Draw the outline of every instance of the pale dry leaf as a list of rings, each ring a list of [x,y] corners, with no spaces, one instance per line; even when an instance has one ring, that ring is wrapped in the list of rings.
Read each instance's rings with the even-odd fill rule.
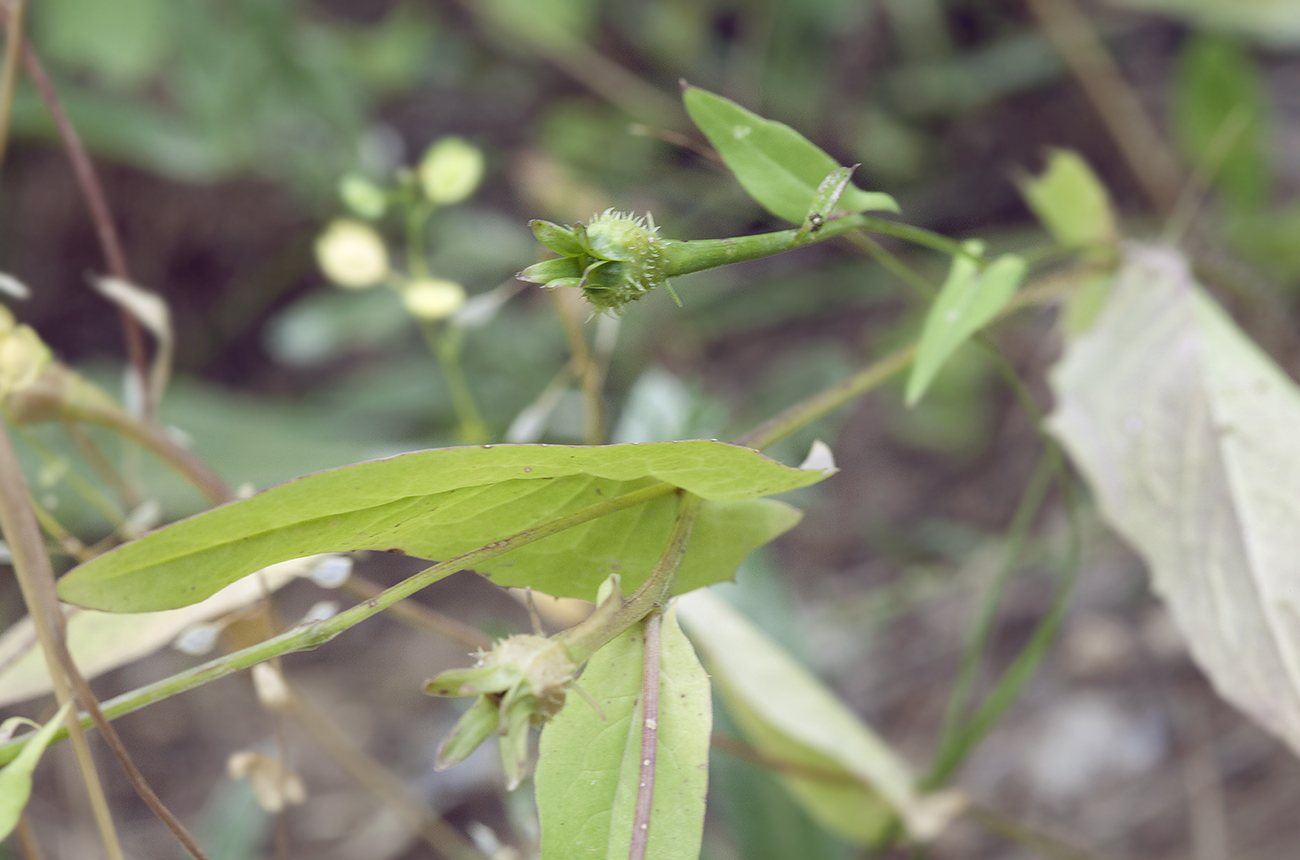
[[[1071,341],[1051,380],[1059,405],[1049,424],[1091,485],[1105,520],[1143,556],[1151,572],[1154,589],[1167,604],[1193,656],[1223,696],[1300,751],[1300,391],[1199,288],[1182,256],[1168,248],[1129,249],[1108,301],[1093,327]]]

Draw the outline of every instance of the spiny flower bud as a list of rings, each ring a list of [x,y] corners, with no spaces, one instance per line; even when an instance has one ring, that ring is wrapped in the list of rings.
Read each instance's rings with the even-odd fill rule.
[[[638,300],[656,287],[667,285],[668,270],[665,264],[664,245],[651,216],[638,217],[610,209],[594,217],[589,224],[577,223],[570,229],[538,219],[530,223],[540,243],[563,256],[530,266],[518,275],[520,279],[552,288],[565,286],[581,288],[592,307],[617,315],[627,303]]]
[[[517,788],[527,763],[527,733],[529,724],[540,724],[555,716],[563,706],[567,693],[577,674],[578,666],[562,642],[535,635],[517,635],[501,641],[489,652],[480,652],[475,667],[445,671],[427,683],[426,693],[441,696],[480,696],[479,701],[464,714],[440,749],[437,767],[443,769],[463,761],[479,744],[494,732],[500,734],[500,750],[509,788]]]

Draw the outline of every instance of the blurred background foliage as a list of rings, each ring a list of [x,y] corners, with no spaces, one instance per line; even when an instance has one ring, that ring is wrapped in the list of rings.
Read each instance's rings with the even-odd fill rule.
[[[1158,236],[1164,225],[1032,11],[1047,0],[38,0],[30,5],[30,32],[80,132],[100,165],[136,280],[169,303],[177,333],[177,376],[160,411],[230,483],[262,486],[372,456],[460,442],[452,396],[417,322],[393,291],[332,288],[316,268],[311,246],[325,224],[348,213],[339,181],[348,174],[379,185],[401,184],[432,143],[455,134],[485,154],[484,181],[470,198],[438,209],[419,225],[422,264],[435,276],[462,283],[472,299],[494,292],[506,300],[463,333],[462,367],[492,439],[503,439],[523,414],[535,440],[571,443],[583,439],[581,400],[557,297],[510,286],[513,273],[540,259],[526,221],[572,222],[609,207],[653,213],[664,235],[681,239],[725,236],[778,228],[703,148],[677,99],[679,79],[731,97],[765,116],[791,124],[847,165],[862,187],[894,194],[907,221],[959,237],[979,235],[995,252],[1042,243],[1012,178],[1039,169],[1049,146],[1079,150],[1106,181],[1136,236]],[[831,443],[846,475],[806,498],[807,527],[782,545],[784,579],[765,556],[746,574],[756,609],[792,625],[796,613],[816,610],[816,600],[841,600],[837,625],[854,644],[800,650],[849,690],[865,682],[845,664],[892,621],[932,598],[936,569],[953,595],[979,549],[998,539],[1033,461],[1028,423],[977,349],[953,362],[923,404],[907,411],[900,390],[887,392],[786,442],[773,453],[791,462],[818,436]],[[1188,181],[1191,234],[1206,271],[1224,273],[1236,313],[1293,374],[1300,367],[1294,312],[1300,298],[1300,4],[1291,0],[1129,0],[1083,5],[1093,26],[1167,139]],[[853,247],[817,245],[783,257],[692,276],[677,284],[684,308],[654,294],[630,309],[619,325],[604,400],[613,441],[730,437],[914,336],[924,307]],[[13,110],[13,148],[0,176],[0,269],[31,287],[32,298],[11,304],[67,361],[120,388],[121,338],[109,304],[85,284],[105,268],[51,125],[35,93],[20,83]],[[727,759],[715,769],[716,810],[729,827],[707,840],[708,857],[844,857],[752,764]],[[36,494],[61,520],[89,539],[110,527],[88,497],[106,492],[58,427],[26,433]],[[997,330],[997,342],[1034,385],[1052,353],[1045,317],[1031,314]],[[198,509],[202,502],[143,460],[139,468],[169,517]],[[372,219],[408,268],[411,235],[393,213]],[[895,248],[936,280],[946,264],[938,256]],[[246,809],[246,800],[214,796],[209,814]],[[888,704],[854,701],[890,730]],[[794,588],[814,609],[797,610],[781,587]],[[19,613],[11,591],[0,618]]]

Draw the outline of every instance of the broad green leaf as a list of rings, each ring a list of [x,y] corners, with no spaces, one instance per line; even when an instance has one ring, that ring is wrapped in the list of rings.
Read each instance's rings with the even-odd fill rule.
[[[1051,379],[1058,406],[1049,424],[1093,489],[1104,518],[1147,562],[1155,592],[1166,602],[1193,655],[1221,695],[1300,751],[1300,474],[1300,389],[1234,325],[1193,280],[1186,260],[1172,249],[1149,247],[1130,251],[1117,277],[1109,302],[1092,328],[1072,340]]]
[[[758,116],[730,100],[696,87],[686,87],[683,98],[689,115],[715,148],[747,193],[774,215],[794,223],[802,223],[809,212],[819,185],[833,171],[840,167],[833,158],[788,125]],[[838,201],[840,208],[850,212],[877,210],[899,212],[896,202],[888,194],[863,191],[849,184]]]
[[[227,586],[205,600],[179,609],[147,613],[110,613],[93,610],[76,610],[68,614],[66,644],[85,678],[92,678],[147,655],[171,642],[182,632],[196,623],[221,616],[258,601],[267,590],[274,591],[298,576],[308,575],[319,559],[303,558],[271,566],[256,576],[249,576]],[[50,692],[52,688],[44,656],[38,647],[30,617],[24,617],[0,634],[0,707]]]
[[[680,618],[696,645],[728,711],[749,742],[761,753],[805,770],[804,774],[788,771],[780,775],[785,786],[816,820],[837,834],[860,844],[873,844],[881,838],[895,818],[901,818],[915,839],[924,840],[935,837],[960,809],[960,800],[952,794],[917,795],[914,775],[907,764],[813,676],[734,609],[708,592],[695,592],[678,600]]]
[[[1271,182],[1268,147],[1270,110],[1266,88],[1255,64],[1245,48],[1227,39],[1199,36],[1188,41],[1179,53],[1173,104],[1173,135],[1187,163],[1211,171],[1215,185],[1231,204],[1252,209],[1268,201]]]
[[[108,611],[137,613],[193,604],[246,574],[278,562],[328,551],[393,550],[424,558],[447,559],[576,510],[664,481],[697,494],[706,499],[677,582],[682,592],[729,577],[744,555],[793,526],[800,515],[786,504],[755,498],[816,483],[823,473],[789,468],[744,447],[699,440],[641,445],[590,446],[505,445],[423,451],[314,474],[174,524],[78,566],[60,581],[60,595],[70,603]],[[669,495],[513,550],[479,567],[477,571],[502,586],[529,586],[556,596],[589,598],[610,573],[619,572],[629,591],[640,584],[662,552],[676,516],[677,500]]]
[[[72,703],[68,703],[61,707],[51,720],[29,736],[22,749],[14,759],[0,770],[0,841],[4,840],[14,829],[30,796],[32,785],[32,774],[52,736],[65,718]],[[7,719],[1,729],[9,729],[13,722]]]
[[[577,683],[599,703],[603,716],[572,694],[564,710],[544,728],[535,782],[542,833],[541,860],[598,857],[622,857],[628,854],[639,772],[642,721],[640,703],[644,646],[643,626],[628,631],[594,655]],[[670,608],[662,620],[657,758],[647,857],[656,860],[698,857],[702,837],[712,716],[709,680],[677,623],[675,609]]]
[[[1009,254],[998,257],[981,272],[974,260],[966,256],[954,256],[949,274],[939,294],[928,311],[907,385],[906,398],[909,405],[915,404],[924,393],[949,357],[971,337],[991,321],[1010,299],[1024,277],[1027,264],[1019,255]],[[982,254],[984,245],[976,240],[964,244],[973,256]]]
[[[1050,151],[1047,169],[1037,177],[1021,177],[1018,182],[1019,190],[1033,213],[1059,244],[1068,247],[1114,246],[1118,241],[1116,221],[1109,194],[1084,159],[1072,150],[1055,149]]]
[[[1263,44],[1279,47],[1293,47],[1300,43],[1300,0],[1109,0],[1113,5],[1166,14],[1188,22],[1203,30],[1220,30],[1247,36]]]

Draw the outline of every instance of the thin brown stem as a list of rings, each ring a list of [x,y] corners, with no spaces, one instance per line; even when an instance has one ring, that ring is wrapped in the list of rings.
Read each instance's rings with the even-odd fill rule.
[[[43,65],[30,44],[24,38],[21,50],[23,64],[53,121],[90,214],[98,240],[110,273],[121,281],[132,282],[121,242],[105,195],[92,162]],[[124,308],[119,310],[130,363],[137,376],[144,399],[144,417],[151,420],[154,405],[148,402],[149,372],[143,336],[139,323]],[[5,15],[6,21],[13,21],[14,15],[10,13]],[[6,12],[0,4],[0,15]]]
[[[24,0],[10,0],[11,7],[8,11],[8,23],[6,29],[4,62],[0,70],[0,166],[3,166],[9,137],[9,127],[14,91],[16,85],[21,49],[25,5]],[[5,0],[0,0],[1,6]]]
[[[1132,87],[1126,81],[1098,35],[1096,28],[1071,0],[1026,0],[1045,35],[1073,73],[1125,160],[1131,172],[1159,215],[1168,216],[1176,207],[1183,181],[1178,163]]]
[[[659,685],[662,612],[655,610],[646,617],[644,627],[644,651],[641,699],[641,713],[642,719],[638,786],[634,809],[633,827],[629,850],[629,860],[644,860],[648,844],[656,772],[659,707]]]
[[[27,860],[44,860],[44,855],[27,815],[23,812],[20,816],[15,832],[23,857]]]
[[[4,425],[0,422],[0,529],[10,549],[13,569],[40,643],[57,700],[61,706],[72,700],[66,656],[66,626],[55,589],[54,577],[41,533],[30,503],[26,484]],[[121,860],[123,854],[99,775],[75,710],[69,709],[66,724],[104,847],[111,860]]]

